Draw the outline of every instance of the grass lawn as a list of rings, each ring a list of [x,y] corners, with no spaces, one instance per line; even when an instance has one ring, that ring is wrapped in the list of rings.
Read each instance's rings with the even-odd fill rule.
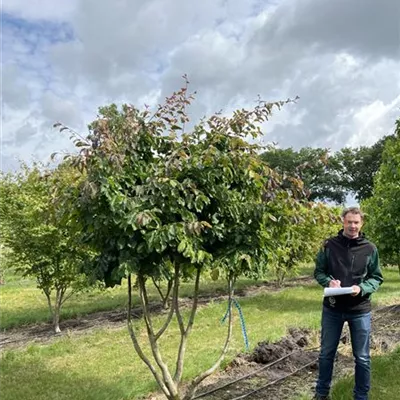
[[[400,347],[395,351],[388,355],[376,356],[372,358],[372,380],[371,385],[370,400],[392,400],[399,398],[400,357]],[[352,400],[352,392],[354,384],[354,379],[352,375],[337,382],[334,386],[332,393],[332,400]]]
[[[49,312],[46,298],[44,294],[37,288],[34,279],[22,278],[17,275],[8,273],[5,277],[6,284],[0,287],[0,302],[1,306],[0,327],[2,330],[28,324],[50,321]],[[101,289],[97,288],[84,292],[76,294],[66,301],[61,313],[61,320],[78,317],[95,312],[121,309],[122,310],[126,309],[127,305],[127,285],[125,279],[120,286],[116,286],[113,288]],[[221,293],[226,293],[226,282],[221,281],[206,281],[201,290],[202,295]],[[191,290],[192,284],[186,283],[182,283],[181,296],[184,297],[189,295]],[[255,280],[243,279],[238,282],[237,289],[240,289],[244,287],[255,283]],[[159,297],[154,287],[150,288],[150,299],[159,301]],[[138,297],[134,295],[133,300],[134,305],[139,303]]]
[[[31,345],[24,349],[5,351],[2,356],[1,367],[1,400],[28,399],[56,399],[131,400],[141,398],[156,388],[148,371],[135,354],[126,328],[109,328],[94,330],[91,334],[78,336],[65,336],[48,345]],[[246,322],[251,348],[259,341],[268,339],[276,340],[286,333],[287,328],[294,326],[319,329],[322,291],[317,285],[287,289],[280,292],[268,293],[240,300]],[[186,360],[185,379],[189,379],[212,364],[219,354],[226,330],[219,321],[226,311],[226,303],[212,302],[199,309],[192,335],[189,341]],[[394,270],[384,270],[386,281],[374,298],[374,305],[393,304],[400,301],[399,278],[398,271]],[[161,343],[165,360],[171,364],[178,347],[177,325],[171,325]],[[238,319],[236,314],[234,329],[234,336],[228,360],[243,350],[243,342]],[[144,330],[138,325],[138,331],[143,344],[145,340]],[[161,325],[162,319],[157,316],[155,324]],[[394,379],[391,383],[397,387],[397,383]]]

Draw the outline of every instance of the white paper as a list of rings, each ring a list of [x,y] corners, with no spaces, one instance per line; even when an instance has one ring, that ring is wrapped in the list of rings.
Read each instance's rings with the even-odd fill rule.
[[[343,287],[339,288],[324,288],[324,297],[333,296],[337,296],[341,295],[352,294],[353,292],[353,288],[351,287]]]

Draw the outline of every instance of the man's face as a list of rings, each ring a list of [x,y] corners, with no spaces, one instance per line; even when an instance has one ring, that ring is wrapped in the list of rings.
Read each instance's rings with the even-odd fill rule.
[[[362,219],[360,215],[349,212],[344,218],[343,223],[344,232],[345,236],[349,237],[350,238],[357,238],[362,227],[363,223]]]

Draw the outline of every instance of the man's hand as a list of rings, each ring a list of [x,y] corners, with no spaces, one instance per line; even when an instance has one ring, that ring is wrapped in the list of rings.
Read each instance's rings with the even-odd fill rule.
[[[340,280],[336,280],[334,279],[329,282],[329,287],[332,288],[340,288],[341,286],[341,282]]]
[[[356,296],[360,293],[361,289],[358,285],[353,285],[352,287],[353,291],[352,296]]]

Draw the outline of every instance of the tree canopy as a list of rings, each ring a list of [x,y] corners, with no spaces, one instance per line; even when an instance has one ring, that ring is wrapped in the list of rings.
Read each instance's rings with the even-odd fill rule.
[[[400,161],[400,118],[396,122],[395,135],[386,140],[382,156],[382,162],[378,172],[374,179],[373,196],[362,203],[367,215],[366,231],[377,245],[384,263],[392,264],[400,266]]]
[[[261,154],[262,159],[271,167],[284,174],[298,177],[303,180],[305,189],[309,192],[308,196],[309,200],[329,201],[339,204],[345,204],[347,194],[352,194],[359,202],[372,196],[374,177],[381,165],[383,148],[386,142],[392,136],[385,136],[370,147],[366,146],[355,148],[346,147],[336,152],[332,152],[328,149],[304,147],[296,151],[292,148],[281,148],[272,147],[265,152]]]
[[[64,164],[53,170],[36,163],[32,168],[22,164],[20,172],[13,174],[2,174],[0,181],[0,211],[2,216],[0,225],[2,242],[7,248],[7,262],[23,274],[35,277],[38,288],[43,291],[47,299],[50,313],[52,315],[55,333],[60,332],[59,321],[61,308],[64,303],[74,292],[83,288],[86,284],[86,280],[79,272],[83,265],[87,256],[87,251],[81,244],[79,238],[62,219],[61,211],[57,202],[56,187],[62,192],[67,190],[79,181],[80,177],[76,170]]]

